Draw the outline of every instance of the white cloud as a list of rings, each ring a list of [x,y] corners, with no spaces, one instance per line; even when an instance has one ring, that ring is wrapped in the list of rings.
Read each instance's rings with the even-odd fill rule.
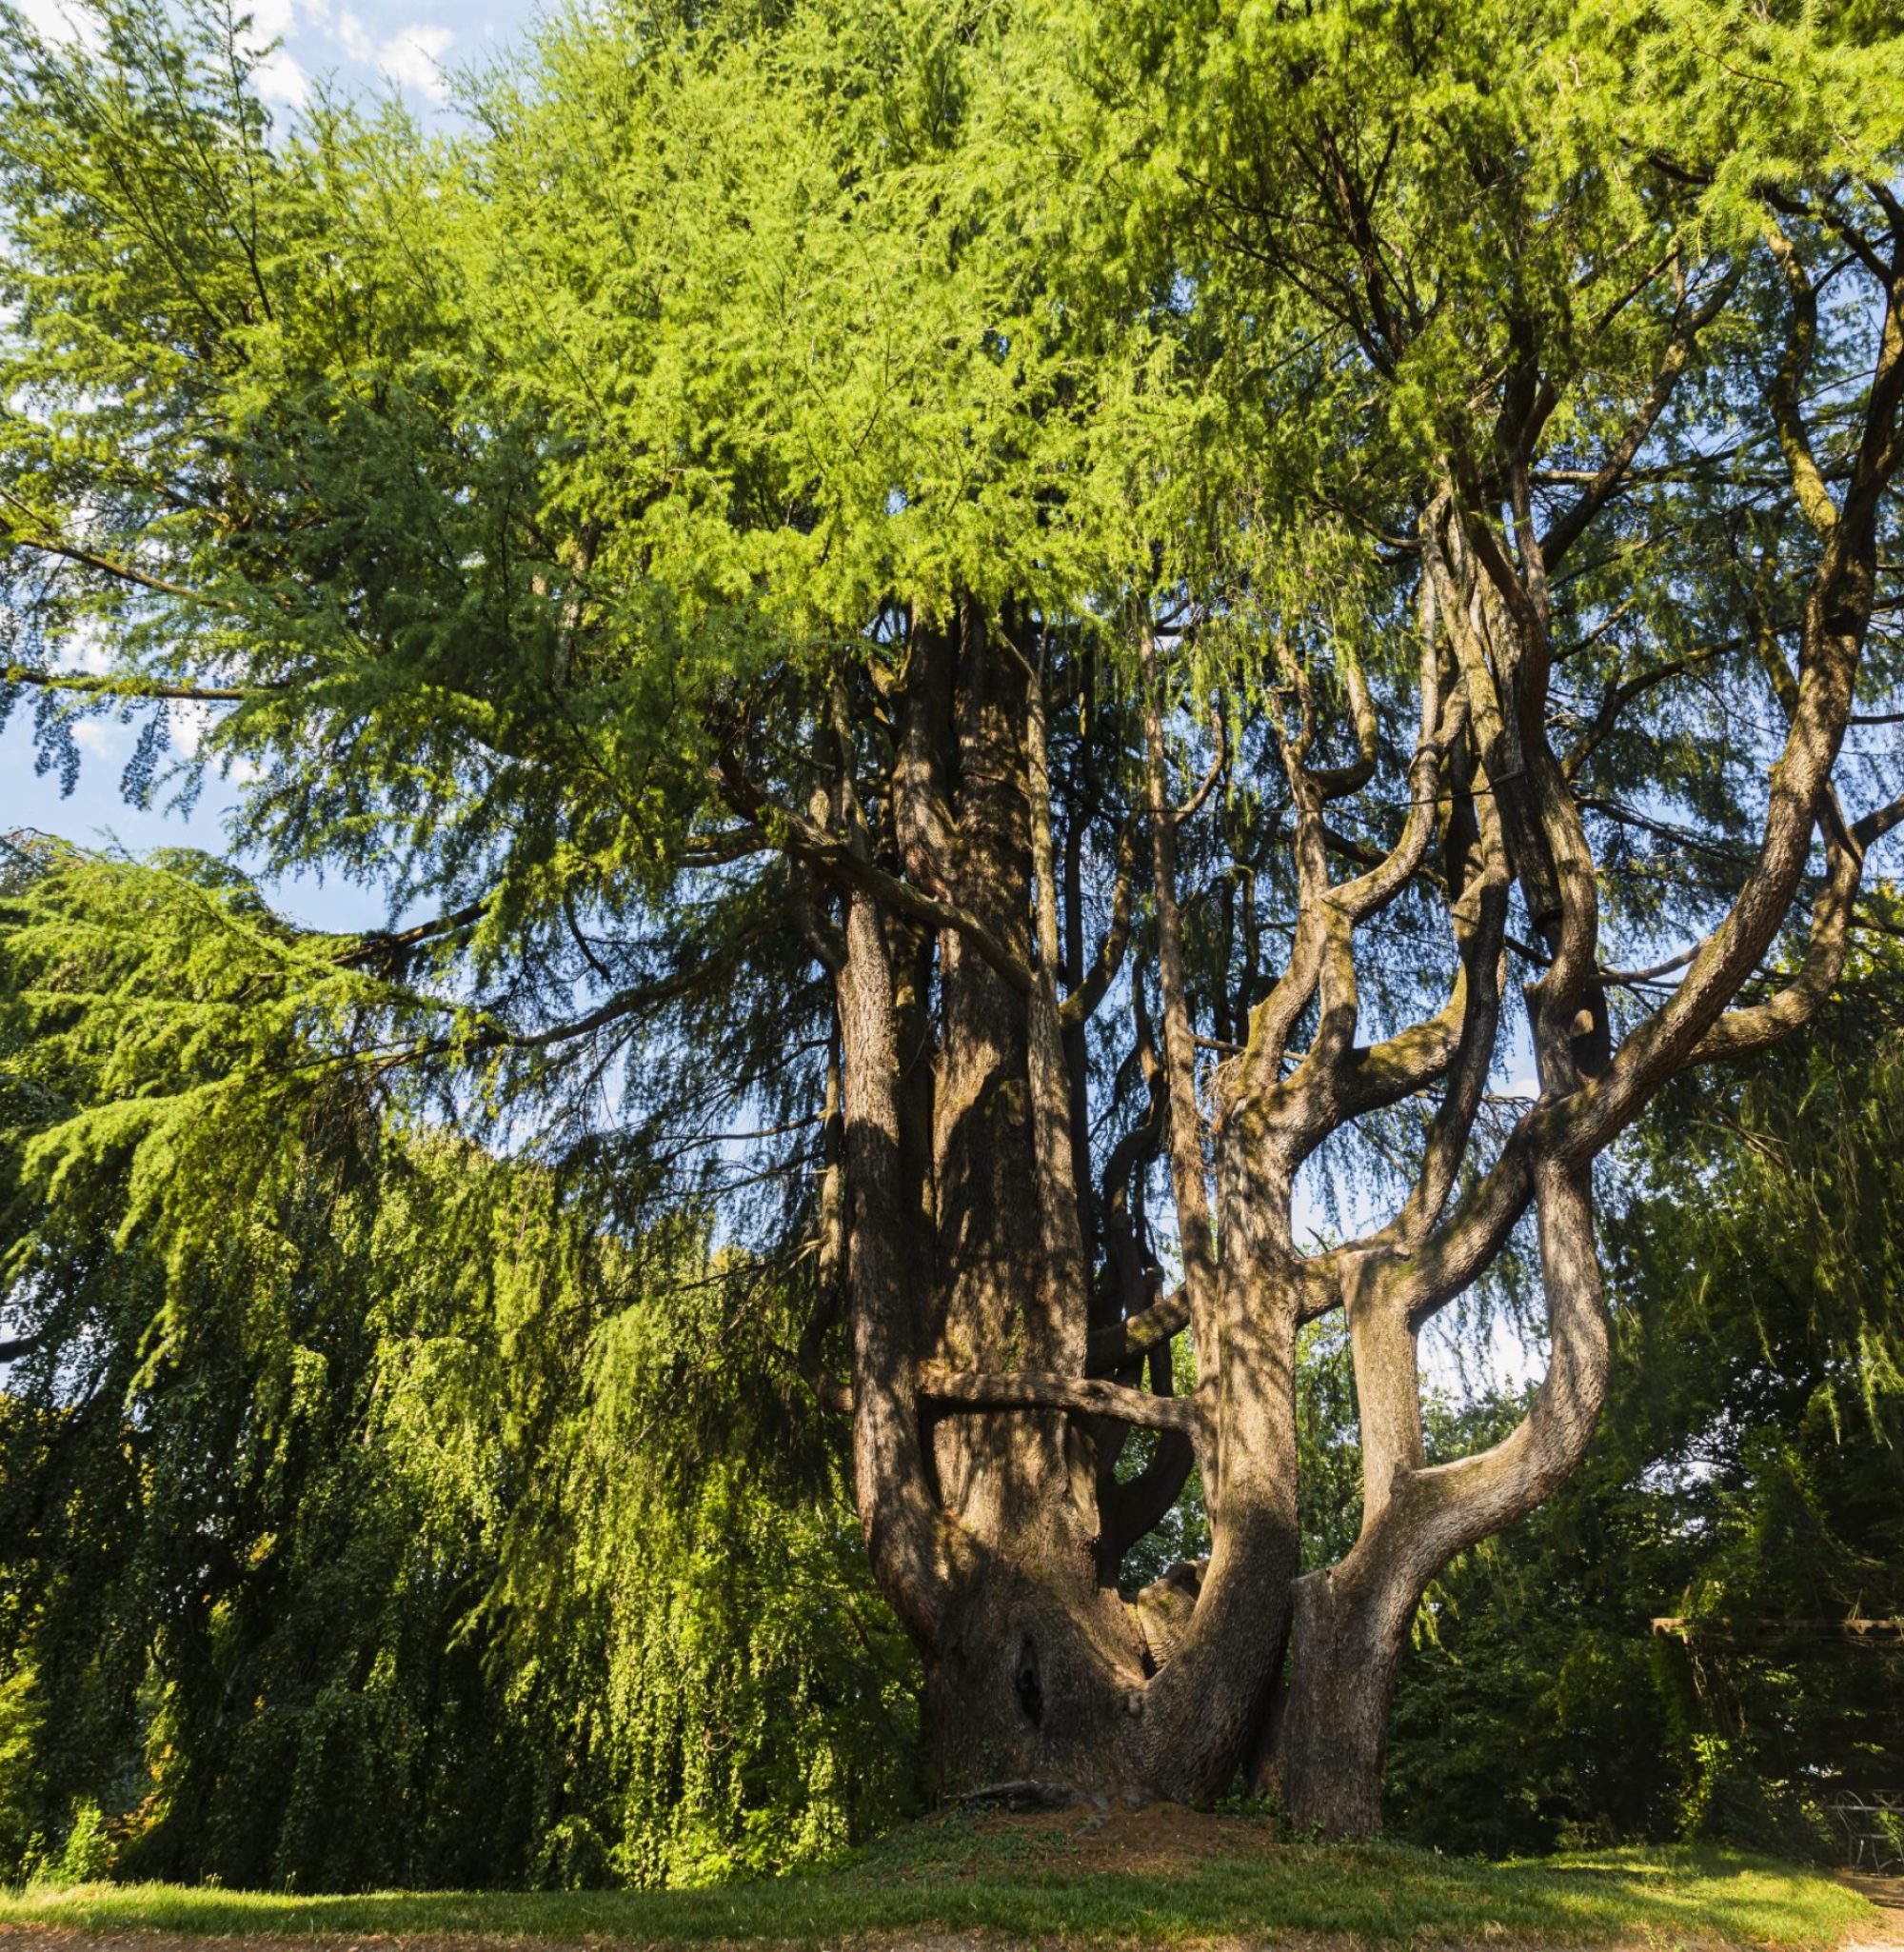
[[[103,45],[103,34],[98,19],[72,0],[16,0],[30,26],[46,41],[59,43],[77,41],[95,50]]]
[[[369,25],[360,12],[334,0],[236,0],[251,16],[240,47],[257,62],[251,74],[255,88],[266,102],[296,109],[309,97],[308,63],[322,64],[321,44],[327,40],[350,62],[377,70],[384,78],[434,103],[446,102],[450,90],[442,64],[456,37],[450,29],[422,20],[402,25],[386,34],[378,32],[381,5],[368,6]],[[30,24],[48,41],[101,45],[100,25],[81,0],[15,0]],[[264,51],[280,39],[293,40],[300,52],[282,48],[268,55]]]
[[[374,49],[370,36],[354,11],[347,8],[337,13],[334,30],[335,36],[349,59],[368,64],[374,60]]]
[[[72,737],[82,749],[103,759],[117,756],[128,745],[131,736],[129,727],[109,719],[89,718],[73,723]]]
[[[250,15],[251,25],[242,44],[248,51],[261,48],[288,33],[294,24],[294,10],[291,0],[248,0],[244,10]]]
[[[113,654],[97,619],[84,616],[74,624],[62,644],[61,667],[92,675],[103,674],[112,667]]]
[[[257,63],[251,72],[252,83],[262,99],[294,108],[302,105],[308,92],[307,77],[300,63],[281,48]]]
[[[438,26],[418,23],[406,26],[383,44],[377,51],[376,64],[383,74],[402,86],[412,88],[431,100],[439,103],[447,99],[448,88],[441,61],[455,37],[449,30]]]
[[[212,722],[212,707],[201,702],[177,703],[169,707],[169,730],[171,746],[183,757],[188,759],[196,754],[203,737]]]

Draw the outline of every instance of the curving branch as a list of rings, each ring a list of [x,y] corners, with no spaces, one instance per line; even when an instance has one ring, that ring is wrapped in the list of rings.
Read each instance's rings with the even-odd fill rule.
[[[1180,1285],[1143,1310],[1091,1334],[1087,1347],[1087,1374],[1093,1377],[1112,1376],[1163,1344],[1190,1324],[1188,1289]]]
[[[1358,750],[1358,759],[1341,767],[1310,767],[1309,776],[1324,803],[1345,798],[1361,789],[1374,777],[1379,755],[1379,724],[1359,661],[1350,655],[1344,662],[1344,681]]]
[[[1193,818],[1207,801],[1222,773],[1228,760],[1226,724],[1220,708],[1212,710],[1210,719],[1215,749],[1215,755],[1205,776],[1189,798],[1175,809],[1174,819],[1179,826]]]
[[[1066,1032],[1080,1028],[1093,1016],[1104,999],[1122,964],[1131,936],[1137,847],[1138,821],[1134,812],[1120,829],[1109,926],[1091,966],[1079,985],[1060,1005],[1061,1026]]]
[[[1532,1169],[1532,1193],[1538,1216],[1538,1248],[1551,1344],[1548,1368],[1527,1414],[1508,1436],[1483,1452],[1413,1473],[1387,1501],[1388,1525],[1363,1535],[1378,1550],[1393,1550],[1400,1564],[1411,1609],[1419,1590],[1450,1556],[1531,1511],[1569,1476],[1586,1451],[1604,1398],[1609,1354],[1600,1273],[1594,1241],[1590,1168],[1548,1157]]]
[[[1205,1419],[1201,1395],[1167,1397],[1097,1378],[1031,1371],[991,1372],[961,1370],[928,1362],[918,1366],[917,1386],[920,1396],[935,1403],[964,1409],[1055,1408],[1106,1418],[1145,1428],[1196,1434]]]
[[[1772,997],[1758,1004],[1725,1011],[1702,1037],[1686,1061],[1689,1066],[1736,1059],[1775,1046],[1810,1023],[1836,986],[1846,958],[1866,852],[1875,841],[1904,822],[1904,795],[1846,827],[1835,809],[1825,825],[1828,864],[1827,879],[1814,905],[1805,954],[1797,970]]]

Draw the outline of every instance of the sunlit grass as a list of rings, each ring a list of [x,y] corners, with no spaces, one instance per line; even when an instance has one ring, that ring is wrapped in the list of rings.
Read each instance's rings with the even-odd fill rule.
[[[942,1818],[887,1840],[831,1871],[696,1890],[657,1892],[290,1894],[168,1885],[105,1885],[0,1893],[0,1929],[35,1925],[213,1936],[254,1934],[462,1935],[668,1944],[753,1940],[832,1943],[860,1934],[981,1929],[1041,1942],[1150,1943],[1337,1933],[1374,1945],[1536,1942],[1674,1946],[1719,1941],[1741,1946],[1833,1946],[1875,1916],[1865,1901],[1818,1871],[1720,1852],[1619,1850],[1498,1865],[1453,1860],[1398,1846],[1290,1845],[1240,1822],[1220,1852],[1167,1867],[1105,1868],[1081,1862],[1066,1830],[1020,1831]]]

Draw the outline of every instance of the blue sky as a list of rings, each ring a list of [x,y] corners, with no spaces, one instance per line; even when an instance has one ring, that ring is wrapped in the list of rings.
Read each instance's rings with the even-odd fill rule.
[[[85,846],[102,847],[117,845],[138,853],[161,846],[188,845],[220,853],[229,852],[223,823],[236,797],[229,784],[208,778],[189,817],[168,807],[163,789],[149,811],[127,805],[118,787],[147,708],[129,726],[108,718],[86,719],[75,727],[83,765],[74,793],[62,798],[58,776],[35,774],[30,700],[22,700],[0,740],[0,833],[28,828],[57,834]],[[385,902],[373,891],[307,879],[273,886],[270,892],[275,906],[306,925],[335,928],[380,926],[388,919]],[[174,727],[189,740],[192,727]]]
[[[255,76],[260,91],[276,110],[297,107],[315,78],[330,75],[350,90],[398,87],[420,109],[441,104],[447,95],[447,76],[463,65],[481,62],[520,30],[535,10],[527,0],[252,0],[253,39],[262,46],[279,40],[283,46],[266,58]],[[69,0],[16,0],[30,21],[49,36],[83,30],[83,10]]]
[[[421,114],[447,113],[448,77],[465,65],[481,64],[521,31],[537,10],[533,0],[252,0],[253,39],[261,46],[281,42],[257,71],[258,88],[278,113],[292,112],[319,78],[329,77],[346,91],[375,92],[396,88]],[[56,777],[35,775],[29,703],[24,702],[0,738],[0,832],[32,827],[93,846],[114,841],[135,851],[182,843],[223,851],[223,820],[234,795],[215,779],[208,782],[192,817],[131,808],[120,797],[119,780],[137,735],[137,726],[92,718],[77,727],[83,764],[76,791],[62,799]],[[302,922],[333,927],[379,926],[387,919],[381,900],[366,890],[302,881],[273,890],[279,905]],[[61,0],[18,0],[23,11],[49,38],[85,33],[83,10]],[[191,740],[194,727],[175,719],[176,743]]]

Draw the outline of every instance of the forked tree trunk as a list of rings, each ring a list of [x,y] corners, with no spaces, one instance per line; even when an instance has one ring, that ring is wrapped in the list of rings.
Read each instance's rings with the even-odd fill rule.
[[[875,1569],[925,1652],[941,1785],[951,1796],[1023,1783],[1137,1798],[1205,1799],[1226,1786],[1256,1736],[1279,1652],[1295,1555],[1294,1295],[1225,1298],[1230,1316],[1256,1315],[1224,1412],[1249,1442],[1231,1444],[1208,1490],[1226,1519],[1211,1565],[1183,1570],[1134,1603],[1116,1584],[1123,1547],[1171,1502],[1213,1421],[1213,1388],[1193,1404],[1137,1390],[1146,1354],[1117,1349],[1095,1384],[1089,1327],[1123,1336],[1125,1308],[1105,1317],[1088,1289],[1057,1002],[1052,850],[1027,806],[1026,780],[1041,767],[1040,707],[1024,666],[968,616],[954,634],[921,631],[905,705],[896,826],[907,864],[970,922],[930,937],[855,894],[839,962],[855,1356],[856,1474]],[[1162,1432],[1157,1463],[1137,1484],[1118,1484],[1099,1449],[1122,1425],[1100,1414],[1095,1388]],[[1014,982],[1010,966],[1030,957],[1024,889],[1039,883],[1037,974]],[[949,1392],[933,1376],[995,1386]]]
[[[1159,1659],[1104,1548],[1115,1487],[1098,1467],[1103,1423],[1056,1408],[927,1409],[923,1429],[935,1497],[956,1531],[933,1652],[930,1690],[941,1785],[950,1795],[1026,1783],[1136,1797],[1209,1795],[1235,1770],[1251,1714],[1221,1705],[1261,1692],[1248,1669],[1211,1681],[1201,1733],[1185,1740],[1144,1693]],[[1038,1010],[957,933],[939,945],[941,1033],[932,1091],[932,1283],[921,1354],[949,1370],[1082,1375],[1090,1310],[1066,1081],[1039,1122]],[[958,845],[944,847],[936,868],[954,899],[1014,954],[1029,957],[1025,886],[1052,875],[1047,835],[1039,834],[1027,805],[1027,771],[1042,771],[1041,736],[1027,746],[1027,673],[968,613],[952,642],[935,647],[951,667],[941,787]],[[1040,945],[1040,980],[1055,962],[1055,915]],[[921,672],[922,706],[931,707],[930,677]],[[1182,1484],[1187,1449],[1168,1485]],[[1057,1050],[1055,1017],[1041,1026]]]
[[[1826,548],[1806,614],[1807,646],[1758,859],[1726,923],[1706,940],[1668,1002],[1615,1049],[1597,960],[1596,869],[1569,782],[1544,739],[1545,624],[1479,565],[1484,524],[1447,488],[1424,516],[1418,731],[1399,835],[1346,881],[1333,878],[1328,805],[1365,787],[1378,756],[1374,708],[1359,674],[1345,680],[1359,759],[1334,768],[1310,763],[1315,716],[1305,669],[1285,667],[1302,728],[1279,734],[1294,817],[1295,931],[1280,976],[1245,996],[1220,1063],[1200,1070],[1177,904],[1175,829],[1204,794],[1172,805],[1156,660],[1142,640],[1157,990],[1134,981],[1127,1006],[1151,1087],[1149,1119],[1110,1151],[1094,1218],[1078,1034],[1124,952],[1132,861],[1121,847],[1113,921],[1094,974],[1072,953],[1063,999],[1041,674],[1030,656],[966,608],[953,632],[914,624],[904,681],[888,691],[890,768],[874,821],[856,802],[854,743],[837,697],[838,787],[814,822],[776,807],[793,853],[843,893],[844,926],[828,946],[838,998],[857,1498],[876,1577],[925,1659],[942,1789],[1208,1800],[1257,1757],[1299,1829],[1360,1838],[1377,1829],[1390,1699],[1410,1620],[1431,1579],[1457,1554],[1535,1508],[1578,1466],[1604,1397],[1608,1348],[1591,1216],[1592,1160],[1676,1069],[1763,1046],[1801,1024],[1837,977],[1863,849],[1904,818],[1904,801],[1823,827],[1830,866],[1804,965],[1769,1001],[1727,1010],[1783,926],[1821,816],[1869,608],[1871,542]],[[1519,1425],[1488,1450],[1432,1467],[1425,1459],[1415,1343],[1422,1325],[1472,1285],[1533,1208],[1550,1336],[1548,1371]],[[1363,1529],[1341,1564],[1298,1580],[1296,1351],[1301,1325],[1337,1309],[1348,1316],[1363,1445]],[[1294,1241],[1293,1186],[1305,1160],[1345,1124],[1434,1092],[1414,1183],[1390,1222],[1356,1242],[1305,1254]],[[1361,1046],[1354,933],[1425,874],[1444,892],[1459,976],[1436,1016]],[[1541,1095],[1457,1199],[1500,1036],[1510,891],[1517,885],[1549,960],[1526,996]],[[1210,1557],[1132,1595],[1117,1584],[1124,1550],[1172,1498],[1195,1458],[1214,1537]],[[1148,1159],[1167,1162],[1184,1286],[1160,1295],[1131,1216]],[[1158,1432],[1157,1460],[1135,1485],[1109,1469],[1130,1426]],[[1199,1381],[1180,1398],[1154,1354],[1189,1327]],[[1904,325],[1891,406],[1904,402]],[[1162,1039],[1150,1034],[1147,995],[1160,998]]]
[[[1406,1639],[1410,1607],[1397,1625],[1393,1607],[1382,1609],[1325,1570],[1308,1574],[1295,1585],[1288,1663],[1291,1679],[1258,1787],[1273,1794],[1299,1833],[1348,1840],[1372,1836],[1380,1826],[1382,1775],[1393,1690]]]

